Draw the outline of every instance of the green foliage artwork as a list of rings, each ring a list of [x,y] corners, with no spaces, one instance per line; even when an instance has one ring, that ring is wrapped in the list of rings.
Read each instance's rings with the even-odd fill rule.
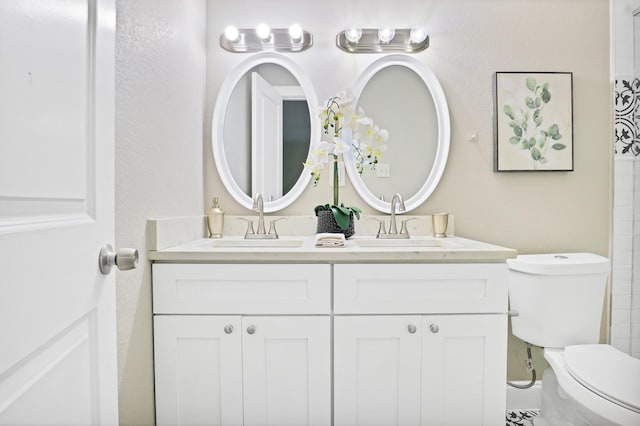
[[[528,168],[506,164],[502,169],[498,163],[497,170],[540,170],[555,156],[560,157],[559,152],[571,149],[572,134],[564,135],[565,131],[571,132],[571,79],[567,88],[561,81],[555,80],[553,84],[548,81],[556,74],[520,74],[516,78],[497,80],[498,102],[498,112],[498,145],[502,140],[502,148],[499,144],[497,149],[517,149],[526,153],[530,163]],[[572,152],[563,157],[569,158],[568,166],[557,167],[555,162],[552,170],[572,170]],[[560,109],[553,103],[568,103],[568,106],[562,105]],[[505,154],[502,159],[504,164],[510,157]],[[559,111],[568,113],[559,115]],[[571,73],[564,73],[571,78]]]

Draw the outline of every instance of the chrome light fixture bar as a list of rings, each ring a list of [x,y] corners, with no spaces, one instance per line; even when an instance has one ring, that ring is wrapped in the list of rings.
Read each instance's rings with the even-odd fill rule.
[[[341,32],[336,35],[336,43],[337,47],[344,51],[351,53],[381,53],[392,52],[415,53],[425,50],[429,45],[429,37],[424,31],[419,28],[415,27],[411,29],[395,29],[395,34],[393,28],[385,27],[378,29],[369,29],[349,28]]]
[[[313,45],[313,36],[308,31],[304,30],[298,25],[294,24],[289,28],[281,28],[269,29],[266,25],[262,24],[256,28],[248,28],[238,29],[234,27],[227,27],[224,32],[220,37],[219,43],[222,48],[230,52],[241,53],[264,51],[299,52],[304,51]]]

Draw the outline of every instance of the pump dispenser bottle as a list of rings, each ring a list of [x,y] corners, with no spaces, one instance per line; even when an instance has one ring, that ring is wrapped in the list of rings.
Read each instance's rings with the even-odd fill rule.
[[[212,201],[212,205],[207,214],[207,222],[210,238],[222,238],[222,235],[224,223],[224,214],[223,210],[219,207],[219,201],[218,197],[214,197]]]

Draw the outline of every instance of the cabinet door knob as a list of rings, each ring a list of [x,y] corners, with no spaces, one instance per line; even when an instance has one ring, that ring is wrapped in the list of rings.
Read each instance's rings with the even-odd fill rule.
[[[432,333],[438,333],[439,331],[439,326],[435,324],[430,324],[429,328]]]
[[[232,333],[234,328],[233,325],[228,325],[224,327],[224,331],[226,334],[230,334]]]
[[[251,335],[253,335],[255,333],[256,329],[257,328],[253,325],[252,325],[247,328],[247,333]]]
[[[416,333],[417,329],[417,327],[415,325],[411,324],[409,325],[408,326],[408,331],[411,335],[412,334]]]

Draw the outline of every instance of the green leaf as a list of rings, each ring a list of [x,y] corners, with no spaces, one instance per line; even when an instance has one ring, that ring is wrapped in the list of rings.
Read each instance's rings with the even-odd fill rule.
[[[535,109],[536,108],[535,103],[535,101],[530,97],[526,97],[525,100],[526,106],[531,109]]]
[[[509,142],[512,144],[517,144],[519,143],[521,138],[516,136],[512,136],[511,138],[510,136]]]
[[[551,95],[546,86],[546,84],[543,88],[541,95],[541,98],[544,103],[548,103],[550,101],[551,97]]]
[[[536,127],[539,127],[542,123],[543,119],[541,115],[539,113],[539,110],[536,110],[537,113],[538,111],[538,114],[534,114],[533,120],[536,125]]]
[[[542,101],[540,97],[536,97],[535,104],[536,104],[536,108],[538,108],[542,105]]]
[[[538,142],[540,149],[542,149],[546,143],[546,138],[543,137],[539,139]]]
[[[346,230],[349,228],[350,220],[350,211],[347,213],[344,212],[343,208],[335,206],[330,206],[333,213],[334,218],[337,224],[342,230]]]
[[[547,133],[549,136],[553,137],[553,136],[558,134],[559,132],[559,127],[557,124],[553,124],[548,128]]]
[[[537,161],[538,160],[542,157],[540,151],[535,147],[530,150],[530,151],[532,158]]]
[[[534,91],[535,91],[537,84],[535,78],[531,77],[527,77],[526,80],[526,86],[529,90]]]
[[[513,129],[515,135],[521,137],[523,133],[522,129],[518,126],[515,126]]]
[[[536,141],[534,137],[532,137],[529,139],[528,146],[530,148],[535,147],[536,143]]]
[[[513,111],[511,106],[507,104],[505,104],[503,108],[504,113],[511,119],[513,120],[514,118]]]
[[[542,164],[546,164],[547,162],[547,158],[543,157],[542,156],[539,160],[540,163]]]
[[[314,209],[316,216],[318,215],[319,211],[331,210],[330,209],[330,204],[326,204],[324,205],[317,205]]]
[[[552,139],[555,140],[559,140],[563,137],[562,136],[561,134],[556,134],[552,136]]]
[[[556,143],[552,145],[552,148],[556,150],[562,150],[566,148],[566,145],[560,143]]]

